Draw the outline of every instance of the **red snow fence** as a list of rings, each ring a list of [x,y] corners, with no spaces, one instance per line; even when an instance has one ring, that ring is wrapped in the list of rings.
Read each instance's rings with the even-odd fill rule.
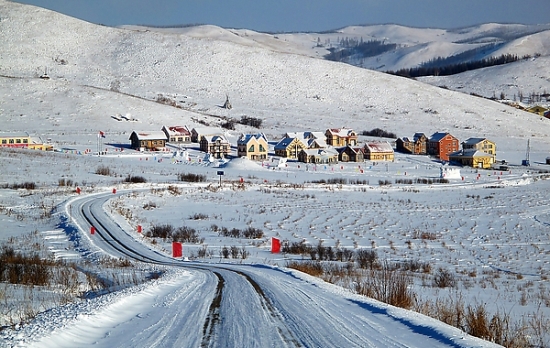
[[[280,239],[273,237],[272,238],[272,243],[271,252],[274,253],[280,253],[281,246],[280,241]]]
[[[173,256],[174,258],[178,257],[182,257],[182,244],[179,242],[173,242],[172,245]]]

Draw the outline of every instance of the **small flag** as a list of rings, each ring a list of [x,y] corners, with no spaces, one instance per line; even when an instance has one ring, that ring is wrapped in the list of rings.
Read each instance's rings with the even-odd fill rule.
[[[105,138],[105,133],[103,131],[99,131],[98,137]]]

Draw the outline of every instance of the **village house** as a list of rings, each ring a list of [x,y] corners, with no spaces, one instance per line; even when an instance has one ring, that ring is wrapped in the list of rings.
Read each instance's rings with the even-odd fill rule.
[[[227,139],[222,135],[214,135],[210,136],[202,136],[200,142],[200,150],[209,154],[211,154],[215,158],[225,158],[231,154],[231,146]]]
[[[449,155],[449,159],[451,162],[455,162],[465,166],[470,166],[476,168],[481,168],[486,169],[491,168],[496,161],[496,144],[493,142],[485,138],[470,138],[463,142],[462,143],[462,149]]]
[[[364,159],[371,161],[394,161],[394,152],[393,148],[389,142],[383,141],[375,141],[377,142],[371,141],[373,142],[367,142],[364,147]]]
[[[130,136],[129,140],[131,140],[131,148],[140,151],[146,151],[144,150],[153,151],[161,151],[165,150],[167,138],[166,134],[162,131],[133,131]]]
[[[544,116],[545,112],[547,112],[549,109],[539,105],[534,105],[536,106],[529,107],[524,110],[528,112],[529,112],[542,116]]]
[[[449,154],[450,154],[459,150],[459,140],[453,136],[449,133],[443,132],[435,132],[430,138],[428,142],[428,154],[436,157],[443,161],[449,161]]]
[[[0,133],[0,147],[21,148],[33,149],[37,150],[48,151],[53,151],[53,146],[49,144],[45,144],[40,137],[34,137],[30,136],[26,131],[21,133]]]
[[[316,149],[304,149],[299,152],[298,156],[298,160],[305,163],[324,164],[329,164],[338,163],[338,152],[334,148],[330,147],[331,148],[320,149],[322,148]]]
[[[398,152],[408,153],[416,155],[426,155],[428,154],[427,150],[428,146],[428,137],[423,133],[415,133],[412,139],[408,138],[409,137],[400,138],[396,140],[396,148]]]
[[[168,142],[173,143],[191,143],[191,131],[185,126],[163,126],[162,130],[166,135]]]
[[[355,131],[351,129],[347,128],[340,128],[338,129],[327,129],[325,133],[326,141],[327,145],[338,147],[353,146],[357,145],[357,141],[358,137]]]
[[[223,131],[221,129],[212,127],[196,127],[198,128],[193,128],[191,131],[191,142],[198,143],[200,142],[202,137],[205,136],[223,135]]]
[[[274,146],[274,151],[276,156],[292,159],[298,159],[298,153],[302,150],[307,149],[307,145],[301,139],[294,137],[293,138],[289,137],[285,137]]]
[[[267,159],[268,151],[268,142],[265,135],[262,133],[255,134],[242,134],[239,138],[237,142],[237,156],[242,157],[246,157],[252,160],[263,160]]]
[[[338,160],[342,162],[363,162],[364,160],[364,149],[360,147],[353,147],[348,145],[348,146],[338,149]]]

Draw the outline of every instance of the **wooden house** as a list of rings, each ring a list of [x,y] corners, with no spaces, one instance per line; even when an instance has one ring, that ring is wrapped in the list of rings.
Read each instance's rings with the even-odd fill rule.
[[[383,141],[367,142],[363,148],[364,152],[364,159],[371,161],[394,161],[394,152],[393,148],[389,142]]]
[[[191,130],[191,142],[198,143],[202,140],[202,136],[207,136],[222,135],[223,137],[223,132],[221,129],[212,127],[196,127]]]
[[[396,148],[398,152],[408,153],[416,155],[426,155],[428,154],[427,150],[428,146],[428,137],[423,133],[415,133],[412,139],[407,137],[397,139],[396,144]]]
[[[268,142],[265,135],[262,133],[255,134],[242,134],[239,138],[237,142],[237,155],[240,157],[246,157],[252,160],[263,160],[267,159],[268,151]]]
[[[444,161],[449,161],[449,154],[450,154],[459,150],[459,140],[455,137],[449,133],[443,132],[435,132],[430,138],[428,142],[428,154],[436,157]]]
[[[331,148],[319,149],[304,149],[299,152],[298,156],[298,160],[305,163],[326,164],[338,163],[338,152],[334,148],[330,147]]]
[[[364,160],[364,149],[360,147],[353,147],[348,145],[346,147],[338,149],[338,153],[339,153],[338,157],[339,161],[344,162],[363,162]]]
[[[356,146],[358,137],[356,132],[351,129],[347,128],[339,128],[337,129],[327,129],[325,133],[326,143],[331,146],[337,147],[352,146]]]
[[[151,151],[157,151],[164,150],[166,145],[167,139],[166,134],[162,131],[133,131],[130,136],[129,140],[131,140],[131,148],[140,151],[148,150]]]
[[[222,135],[214,135],[212,136],[202,136],[200,142],[200,150],[207,153],[211,154],[215,158],[224,158],[231,154],[231,146],[227,139]]]
[[[163,126],[162,131],[166,134],[168,142],[173,143],[191,143],[191,131],[185,126]]]

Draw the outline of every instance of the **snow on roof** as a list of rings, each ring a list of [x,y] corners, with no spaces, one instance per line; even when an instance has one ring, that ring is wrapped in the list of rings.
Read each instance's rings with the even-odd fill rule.
[[[163,128],[167,130],[169,134],[174,135],[190,135],[191,133],[187,127],[185,126],[170,126],[168,127],[164,126]]]
[[[0,133],[0,138],[20,138],[29,137],[29,134],[26,132],[19,132],[17,133]]]
[[[302,139],[294,137],[286,137],[288,138],[284,138],[280,141],[274,147],[274,149],[285,149],[296,139],[304,146],[302,147],[307,147],[307,146]]]
[[[387,142],[368,142],[364,145],[369,149],[370,152],[393,152],[393,147]]]
[[[137,136],[139,140],[155,140],[162,139],[166,140],[166,134],[162,131],[133,131]]]
[[[349,137],[355,135],[355,131],[354,133],[353,129],[347,128],[331,128],[333,129],[329,129],[329,132],[342,138],[347,137]]]
[[[238,142],[238,144],[245,144],[249,142],[252,138],[254,138],[258,140],[262,138],[267,142],[267,139],[264,133],[258,133],[254,134],[243,134],[239,137]]]

